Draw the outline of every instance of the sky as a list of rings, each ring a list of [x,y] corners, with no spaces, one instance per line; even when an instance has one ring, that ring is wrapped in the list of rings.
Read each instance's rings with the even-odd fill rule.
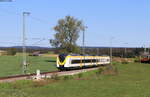
[[[26,39],[27,45],[33,46],[52,47],[49,43],[49,39],[53,39],[56,32],[52,29],[57,23],[58,20],[63,18],[68,15],[74,16],[76,18],[83,21],[84,25],[88,27],[85,32],[85,46],[109,46],[111,45],[117,47],[143,47],[141,46],[150,47],[150,6],[150,0],[13,0],[13,2],[0,2],[0,46],[22,46],[22,12],[30,12],[30,16],[26,16]],[[82,32],[80,32],[80,36],[77,42],[78,45],[82,46]]]

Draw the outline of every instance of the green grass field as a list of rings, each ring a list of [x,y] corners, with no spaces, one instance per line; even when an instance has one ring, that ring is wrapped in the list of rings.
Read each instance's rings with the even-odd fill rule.
[[[45,81],[36,82],[30,81],[19,81],[11,83],[4,83],[0,84],[0,97],[150,97],[150,91],[149,93],[150,86],[149,81],[150,83],[150,76],[149,78],[150,70],[150,64],[133,63],[125,64],[119,64],[119,62],[116,66],[118,71],[118,75],[107,75],[99,74],[101,75],[96,75],[95,71],[90,72],[86,73],[83,74],[79,80],[78,75],[71,77],[62,77],[58,80],[54,80],[50,79]]]
[[[0,56],[0,77],[14,75],[18,74],[22,74],[22,56]],[[53,57],[43,57],[37,56],[35,57],[31,56],[27,56],[27,60],[29,64],[28,69],[28,73],[32,73],[36,72],[37,69],[40,69],[42,73],[43,72],[57,70],[56,65],[55,67],[56,63],[55,60],[57,60]]]

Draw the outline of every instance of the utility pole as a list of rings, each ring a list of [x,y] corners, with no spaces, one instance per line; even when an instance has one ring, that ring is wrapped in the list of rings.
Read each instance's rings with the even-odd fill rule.
[[[111,37],[110,40],[110,63],[112,66],[112,41],[114,38],[115,37]]]
[[[23,37],[22,43],[23,47],[22,45],[23,57],[23,63],[22,67],[23,71],[23,74],[26,74],[27,70],[27,63],[26,58],[27,60],[26,55],[26,28],[25,17],[31,14],[28,12],[23,12],[23,35],[22,39]]]
[[[146,55],[147,50],[146,46],[144,44],[144,52]]]
[[[82,54],[84,57],[84,62],[83,60],[84,63],[84,67],[85,65],[85,29],[89,27],[85,26],[83,28],[83,34],[82,47]]]
[[[127,47],[125,45],[124,52],[124,58],[128,57],[127,56]],[[124,43],[126,45],[129,43]]]
[[[85,29],[89,28],[86,26],[84,26],[83,30],[83,34],[82,47],[82,53],[84,56],[85,52]]]
[[[149,45],[148,52],[150,55],[150,47]]]
[[[97,56],[99,56],[99,47],[97,47]]]
[[[85,29],[83,30],[83,34],[82,47],[82,53],[84,56],[85,50],[84,52],[85,40]]]

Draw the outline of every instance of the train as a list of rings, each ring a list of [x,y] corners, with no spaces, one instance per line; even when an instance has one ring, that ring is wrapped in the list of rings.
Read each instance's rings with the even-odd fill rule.
[[[146,55],[148,56],[144,56],[142,59],[141,57],[141,61],[140,59],[141,63],[150,63],[150,55]]]
[[[60,71],[61,70],[76,69],[77,68],[92,67],[97,66],[110,64],[110,57],[108,56],[95,56],[85,55],[81,55],[65,54],[60,54],[57,58],[57,63],[56,61],[57,65],[57,67]]]

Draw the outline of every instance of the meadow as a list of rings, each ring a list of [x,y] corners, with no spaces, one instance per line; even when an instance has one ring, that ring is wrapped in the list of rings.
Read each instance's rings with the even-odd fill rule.
[[[22,56],[18,55],[16,56],[0,56],[0,77],[9,76],[14,75],[23,74],[22,69]],[[52,71],[57,70],[56,65],[55,67],[56,63],[56,58],[54,57],[50,57],[34,56],[27,56],[27,61],[29,64],[27,69],[27,73],[35,73],[37,69],[40,69],[42,73],[43,72]]]
[[[150,64],[132,63],[125,64],[117,63],[116,62],[115,68],[117,68],[118,73],[114,75],[108,74],[100,74],[96,73],[99,71],[91,71],[86,73],[80,74],[73,76],[66,76],[55,79],[47,79],[42,81],[38,81],[24,80],[11,83],[1,83],[0,86],[0,97],[149,97],[150,95],[149,88],[150,90],[150,83],[149,85],[150,79],[149,75],[150,73]]]

